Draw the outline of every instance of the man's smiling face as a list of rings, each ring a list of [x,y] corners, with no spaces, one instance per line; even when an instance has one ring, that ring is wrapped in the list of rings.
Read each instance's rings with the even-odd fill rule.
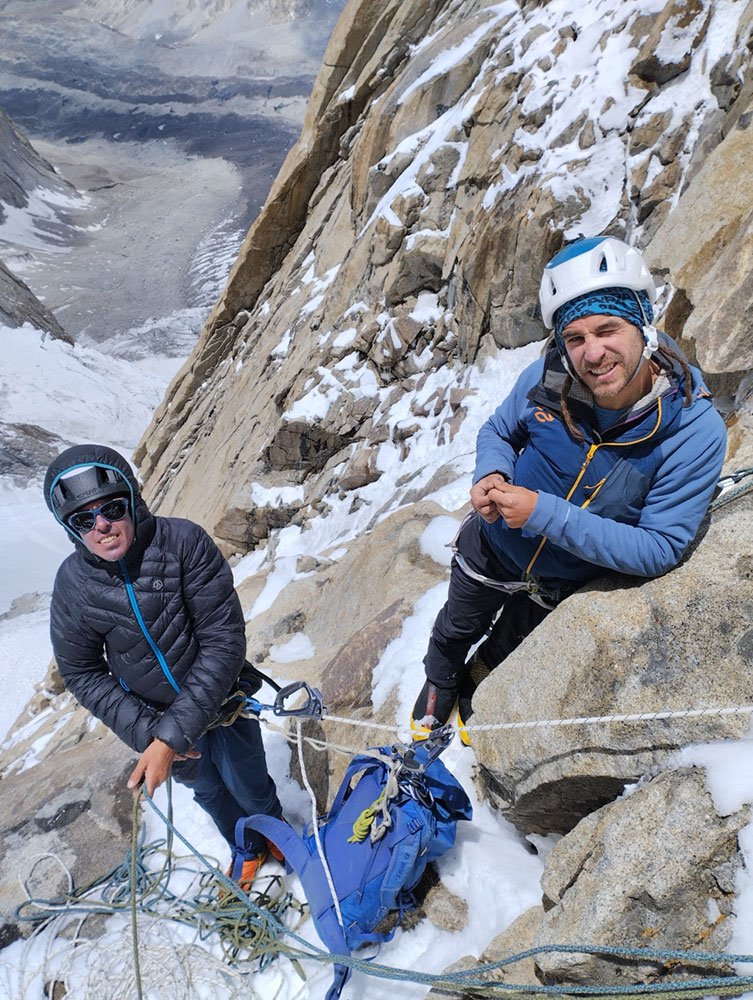
[[[105,561],[117,561],[124,557],[134,539],[135,534],[132,520],[129,514],[117,521],[109,521],[100,512],[96,518],[95,524],[91,531],[80,533],[80,538],[88,550]],[[95,500],[84,506],[80,510],[91,510],[101,506],[102,500]]]
[[[620,317],[597,314],[574,319],[563,331],[562,337],[572,367],[578,377],[591,391],[597,404],[605,409],[621,409],[630,405],[648,392],[652,382],[651,368],[647,363],[634,379],[641,363],[644,344],[643,336],[635,325]]]

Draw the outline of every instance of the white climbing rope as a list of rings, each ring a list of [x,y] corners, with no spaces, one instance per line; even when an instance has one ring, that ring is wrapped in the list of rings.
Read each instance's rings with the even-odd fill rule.
[[[589,725],[632,722],[647,722],[661,720],[740,715],[753,713],[753,704],[728,707],[713,707],[701,709],[687,709],[637,713],[552,719],[476,724],[471,723],[448,727],[454,732],[472,732],[535,728],[553,728],[580,725]],[[325,721],[397,732],[403,731],[408,727],[383,724],[333,715],[326,713],[321,717]]]
[[[324,870],[339,925],[345,934],[344,923],[330,869],[323,850],[320,838],[316,797],[308,778],[304,760],[302,732],[302,720],[299,716],[296,720],[298,755],[302,779],[311,799],[312,813],[312,829],[319,857]]]
[[[753,704],[727,707],[717,707],[609,715],[477,724],[470,722],[461,726],[449,724],[444,728],[455,734],[461,733],[490,732],[504,730],[545,729],[589,725],[603,725],[623,723],[646,723],[655,721],[721,717],[753,714]],[[305,742],[318,751],[330,750],[348,756],[364,752],[361,746],[353,747],[315,737],[302,736],[299,725],[297,737],[292,736],[284,727],[262,717],[259,721],[269,729],[278,732],[290,743],[299,743],[299,756],[301,752],[300,742]],[[410,742],[412,737],[408,726],[373,722],[365,720],[330,714],[325,711],[320,720],[355,727],[381,731]]]

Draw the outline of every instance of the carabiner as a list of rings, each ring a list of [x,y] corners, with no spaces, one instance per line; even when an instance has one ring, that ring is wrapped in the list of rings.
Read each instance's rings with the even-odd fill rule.
[[[401,748],[405,750],[398,773],[398,777],[408,777],[421,775],[440,754],[447,748],[454,738],[454,732],[452,726],[446,725],[432,731],[418,743],[412,743],[408,745],[396,745],[393,749]],[[416,750],[420,751],[420,755],[417,760]],[[420,757],[424,757],[423,761]]]
[[[311,687],[306,681],[299,681],[290,684],[280,689],[276,696],[273,711],[276,716],[283,717],[301,717],[321,719],[326,710],[323,701],[323,695],[318,689]],[[307,696],[306,701],[300,708],[285,708],[286,699],[301,691],[305,691]]]

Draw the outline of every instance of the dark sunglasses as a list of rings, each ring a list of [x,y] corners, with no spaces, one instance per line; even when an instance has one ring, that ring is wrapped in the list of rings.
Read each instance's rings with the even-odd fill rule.
[[[76,531],[83,534],[89,532],[95,527],[97,516],[101,515],[107,522],[113,522],[121,520],[127,516],[129,509],[127,500],[123,498],[116,498],[107,501],[99,507],[73,513],[68,519],[68,524]]]

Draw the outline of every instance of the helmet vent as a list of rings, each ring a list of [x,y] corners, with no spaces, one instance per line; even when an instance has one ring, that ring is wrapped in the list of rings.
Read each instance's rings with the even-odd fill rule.
[[[599,272],[604,272],[608,271],[608,267],[606,257],[602,256],[599,268]]]

